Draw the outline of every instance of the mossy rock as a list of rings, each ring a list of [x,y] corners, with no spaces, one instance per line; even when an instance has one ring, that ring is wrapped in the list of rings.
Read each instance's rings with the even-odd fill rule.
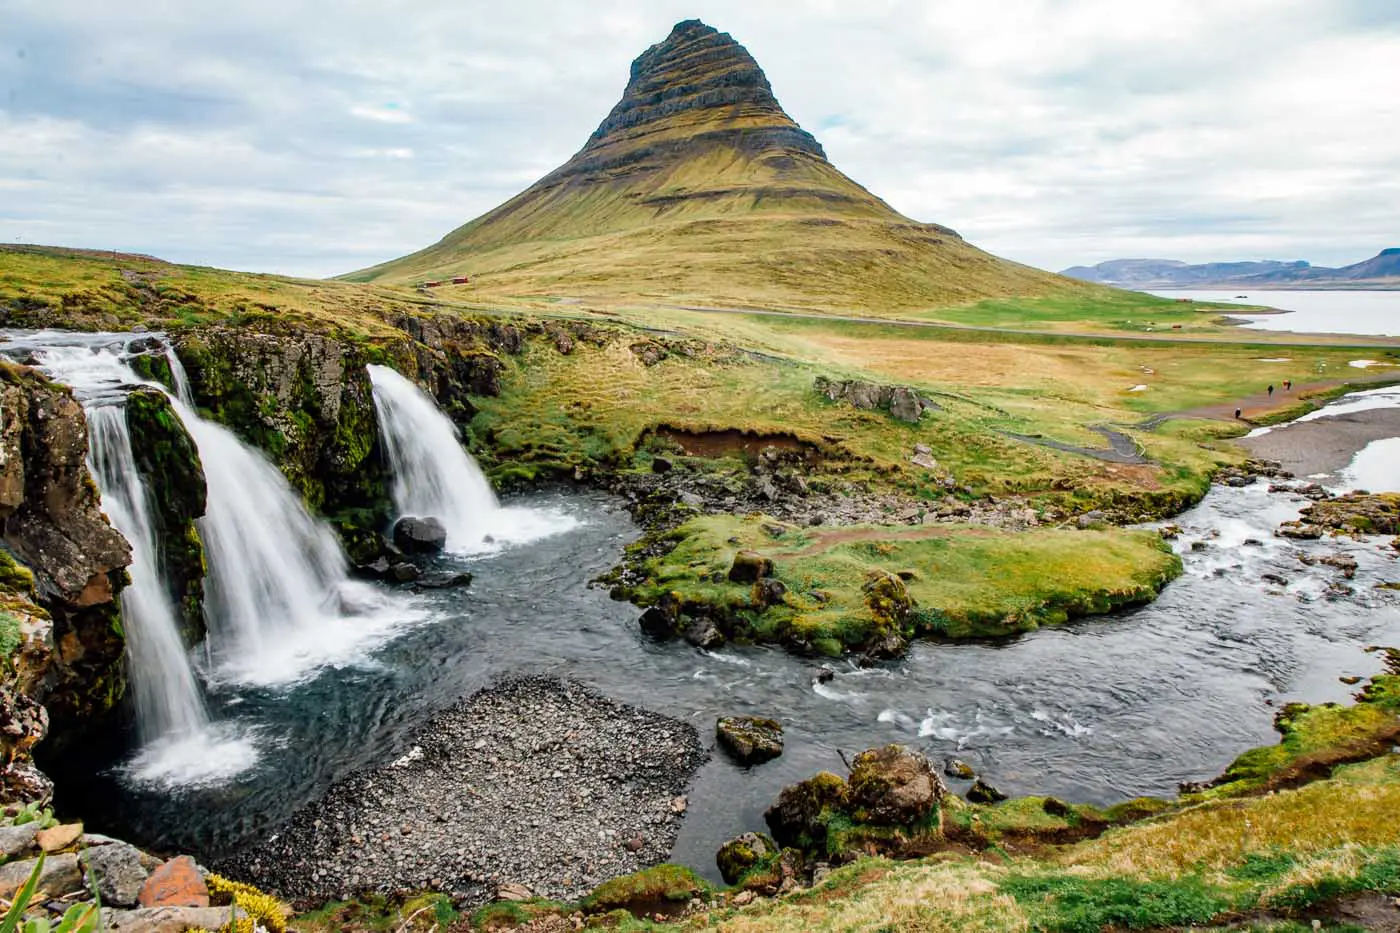
[[[684,909],[692,898],[707,895],[711,890],[708,884],[689,868],[671,864],[663,864],[605,882],[584,898],[580,905],[588,913],[605,913],[615,910],[625,910],[635,915],[674,914]]]
[[[132,446],[136,465],[149,491],[154,528],[160,551],[158,557],[173,605],[179,607],[183,639],[188,647],[204,637],[203,582],[206,571],[204,549],[194,521],[205,513],[207,486],[198,450],[164,392],[143,386],[130,393],[124,410],[131,437],[141,439]]]
[[[900,745],[891,745],[861,753],[853,763],[849,784],[852,813],[857,822],[894,826],[909,826],[922,823],[937,811],[938,803],[948,792],[931,761],[924,755]]]
[[[716,732],[719,743],[738,763],[745,765],[759,764],[781,756],[783,749],[782,725],[775,720],[758,717],[722,717],[717,721]]]
[[[813,852],[825,845],[828,824],[836,817],[844,814],[849,802],[850,789],[844,779],[829,772],[821,772],[812,778],[783,789],[777,802],[764,813],[765,820],[774,838],[780,845]]]
[[[726,884],[738,885],[749,876],[758,873],[765,873],[776,865],[780,851],[773,839],[765,834],[749,832],[727,842],[716,855],[716,863]]]

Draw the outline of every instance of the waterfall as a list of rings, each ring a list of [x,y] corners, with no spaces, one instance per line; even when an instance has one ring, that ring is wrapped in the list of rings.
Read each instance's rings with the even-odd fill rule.
[[[435,517],[442,521],[448,533],[448,547],[455,551],[468,550],[481,544],[492,527],[492,517],[501,507],[484,474],[462,447],[457,428],[421,388],[392,369],[371,364],[368,368],[381,439],[393,479],[392,494],[398,516]]]
[[[87,411],[91,467],[100,490],[104,512],[132,547],[131,584],[122,591],[120,598],[135,705],[138,734],[143,743],[196,734],[208,725],[208,716],[179,632],[179,625],[159,561],[150,508],[150,494],[135,463],[125,411],[117,405],[101,404]]]
[[[425,391],[393,369],[370,364],[367,368],[371,380],[381,442],[393,477],[392,494],[397,516],[435,517],[443,522],[447,532],[447,550],[460,554],[480,553],[507,544],[523,544],[568,530],[578,524],[575,518],[560,511],[503,507],[477,464],[462,446],[457,428]]]
[[[337,592],[348,583],[348,566],[336,540],[326,525],[311,516],[282,474],[270,462],[223,427],[199,417],[186,403],[174,400],[176,410],[199,450],[207,485],[206,514],[198,521],[208,564],[205,587],[205,613],[211,633],[211,647],[216,659],[244,666],[243,661],[256,659],[287,645],[300,627],[340,613]]]

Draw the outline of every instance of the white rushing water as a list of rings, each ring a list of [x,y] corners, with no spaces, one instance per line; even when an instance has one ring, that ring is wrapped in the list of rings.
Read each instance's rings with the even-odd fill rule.
[[[35,341],[37,361],[50,376],[72,387],[86,410],[89,439],[89,463],[100,492],[103,511],[132,547],[131,582],[119,595],[140,750],[125,770],[138,783],[191,786],[221,783],[250,768],[259,758],[252,740],[232,729],[211,723],[193,666],[181,638],[178,616],[158,557],[159,547],[151,513],[151,494],[136,464],[124,403],[128,389],[145,383],[122,358],[125,337],[105,345],[85,335],[86,340],[75,344],[56,337]]]
[[[185,787],[222,783],[255,764],[259,755],[249,730],[209,722],[196,668],[182,641],[177,617],[159,559],[160,547],[151,520],[152,500],[136,463],[124,407],[129,390],[143,384],[167,393],[165,387],[143,380],[129,364],[135,339],[147,344],[138,352],[164,354],[178,393],[170,402],[199,451],[207,487],[206,513],[196,523],[206,554],[204,677],[214,688],[237,684],[266,687],[304,682],[326,668],[368,664],[370,652],[404,627],[427,617],[410,599],[394,599],[374,585],[349,579],[347,562],[331,530],[307,511],[299,496],[272,463],[225,428],[201,417],[195,410],[186,375],[172,349],[158,335],[44,333],[10,334],[3,350],[28,355],[53,378],[73,388],[88,415],[92,466],[108,517],[133,547],[132,582],[120,595],[141,749],[123,771],[136,782]]]
[[[398,517],[438,518],[447,530],[447,549],[457,554],[469,554],[493,550],[502,545],[527,543],[572,528],[576,520],[562,513],[501,506],[482,470],[463,448],[457,428],[421,388],[391,368],[373,365],[367,367],[371,379],[381,439],[393,479],[392,494]]]
[[[104,512],[132,547],[131,583],[120,596],[130,667],[139,674],[132,681],[139,736],[144,744],[171,735],[192,735],[208,725],[208,716],[181,639],[177,616],[157,554],[156,536],[150,513],[150,494],[135,463],[124,407],[102,404],[87,412],[91,467],[101,493]]]

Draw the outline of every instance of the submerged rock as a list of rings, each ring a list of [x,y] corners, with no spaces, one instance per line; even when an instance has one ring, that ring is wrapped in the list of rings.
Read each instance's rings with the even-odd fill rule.
[[[393,525],[392,536],[394,544],[406,554],[434,554],[442,552],[446,546],[447,536],[445,527],[440,520],[435,518],[403,517]]]
[[[976,772],[970,765],[961,759],[954,758],[950,758],[946,760],[944,767],[944,773],[946,776],[962,780],[972,780],[976,778]]]
[[[717,721],[716,732],[719,743],[738,763],[748,766],[759,764],[779,757],[783,750],[783,731],[780,723],[771,719],[747,716],[743,717],[723,717]]]

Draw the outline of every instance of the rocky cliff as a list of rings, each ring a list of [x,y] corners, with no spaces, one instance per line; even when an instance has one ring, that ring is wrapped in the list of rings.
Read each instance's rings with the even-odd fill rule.
[[[124,642],[116,596],[125,584],[131,556],[127,542],[108,524],[86,465],[87,431],[82,409],[71,393],[28,368],[0,362],[0,530],[4,550],[0,555],[0,632],[0,641],[11,647],[11,664],[1,684],[0,716],[14,725],[5,729],[6,785],[29,797],[39,793],[25,769],[29,751],[43,733],[42,703],[56,726],[66,727],[89,724],[112,712],[125,689]]]

